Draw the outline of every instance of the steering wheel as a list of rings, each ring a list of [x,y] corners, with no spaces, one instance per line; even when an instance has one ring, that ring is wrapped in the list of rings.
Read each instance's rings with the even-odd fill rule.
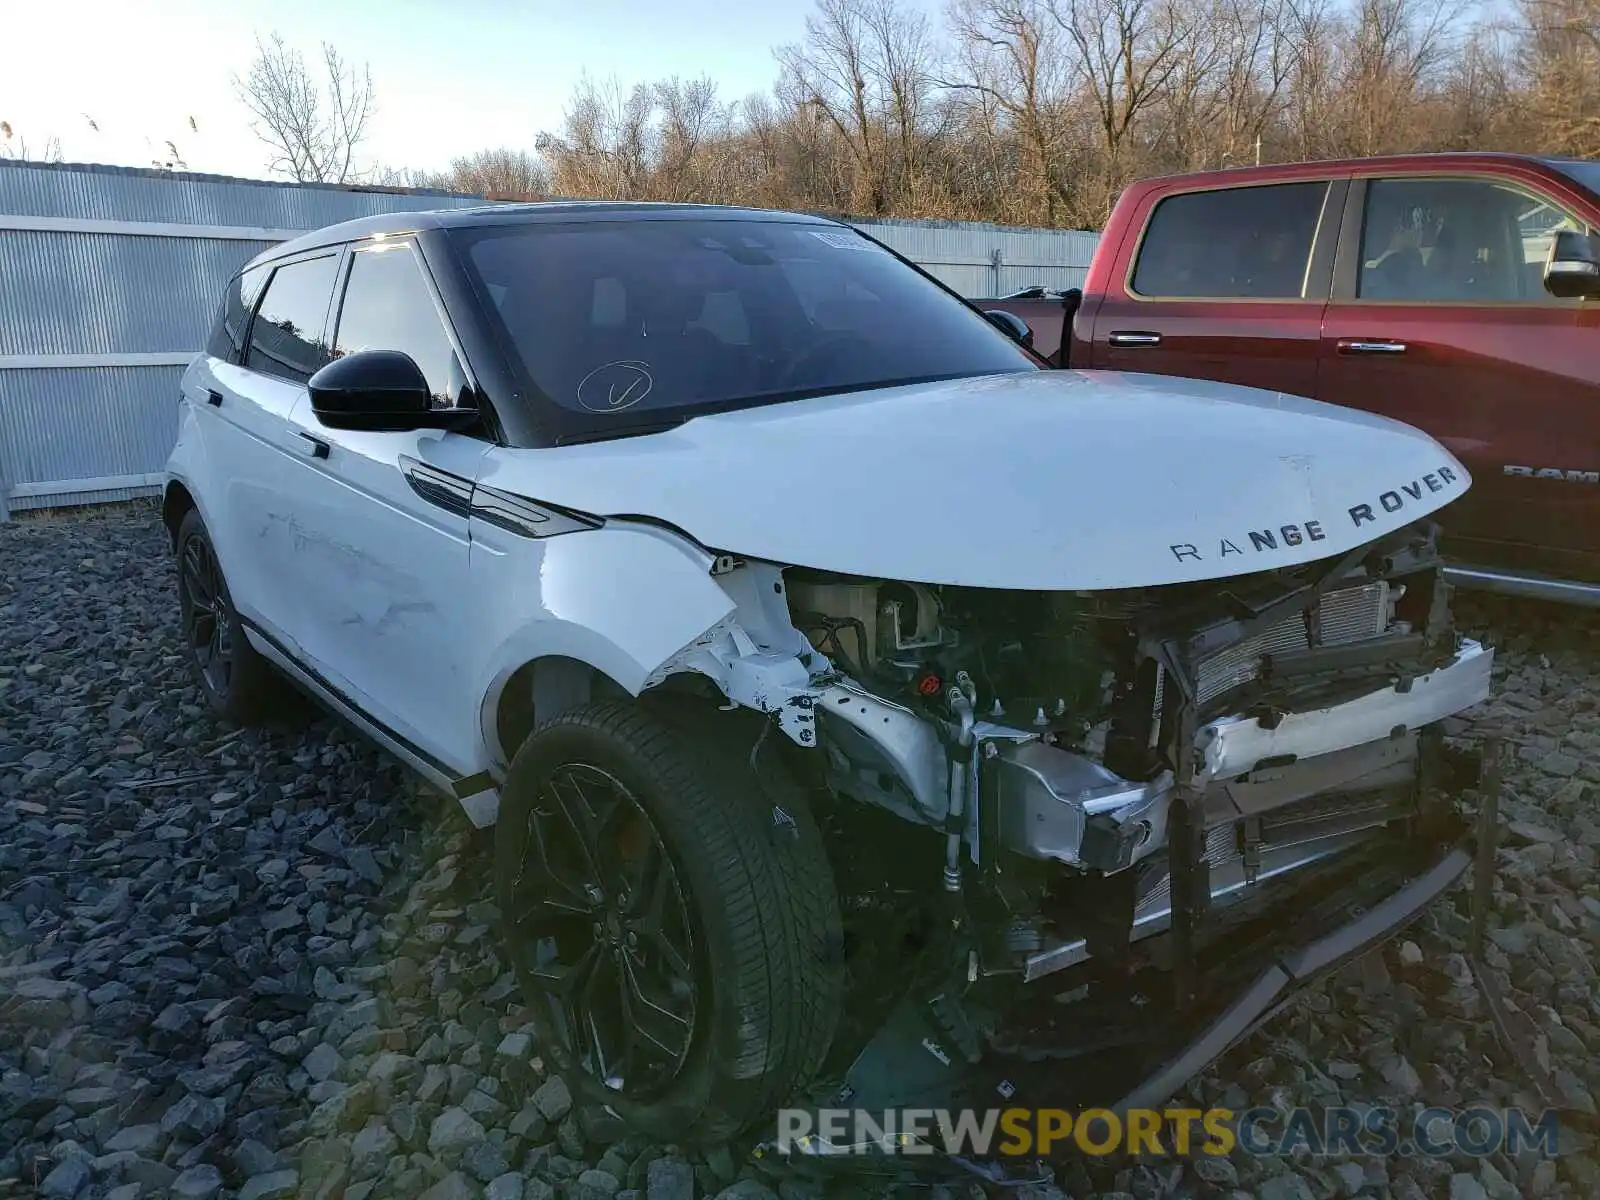
[[[791,387],[798,381],[803,380],[808,372],[853,348],[864,350],[870,349],[870,341],[861,334],[850,332],[831,334],[810,346],[791,361],[781,374],[779,386],[783,388]]]

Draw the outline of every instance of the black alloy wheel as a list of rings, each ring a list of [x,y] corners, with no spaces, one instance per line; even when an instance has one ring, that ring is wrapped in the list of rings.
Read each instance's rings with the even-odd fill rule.
[[[806,794],[771,756],[755,758],[759,718],[606,699],[578,705],[542,719],[514,756],[502,786],[495,835],[495,889],[506,945],[545,1064],[566,1079],[581,1119],[619,1122],[659,1142],[717,1145],[762,1121],[811,1082],[829,1050],[842,1003],[844,971],[836,952],[842,936],[831,866]]]
[[[183,540],[179,553],[179,568],[183,624],[188,649],[204,681],[212,693],[225,700],[229,693],[233,672],[233,643],[230,614],[226,606],[226,594],[211,546],[201,529],[193,529]]]
[[[687,1061],[697,1033],[702,983],[689,907],[679,872],[650,816],[627,786],[603,768],[585,763],[564,763],[551,772],[529,814],[524,855],[516,883],[518,902],[512,928],[533,979],[546,991],[579,1067],[609,1092],[645,1099],[672,1082]]]

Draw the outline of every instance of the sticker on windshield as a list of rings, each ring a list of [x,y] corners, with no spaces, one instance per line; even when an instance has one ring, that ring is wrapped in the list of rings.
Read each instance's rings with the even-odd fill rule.
[[[647,363],[635,360],[618,360],[595,368],[579,382],[576,395],[578,404],[586,410],[599,413],[613,413],[629,408],[644,400],[653,387],[653,380]]]
[[[812,236],[832,248],[846,250],[878,251],[880,248],[860,235],[846,232],[827,230],[825,231],[810,231]]]

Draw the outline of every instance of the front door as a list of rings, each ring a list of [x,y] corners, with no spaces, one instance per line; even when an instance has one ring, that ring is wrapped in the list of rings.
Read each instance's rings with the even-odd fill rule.
[[[489,443],[484,438],[442,431],[372,432],[329,429],[318,421],[307,398],[294,412],[302,468],[295,503],[300,560],[295,568],[304,620],[293,633],[321,674],[355,704],[454,775],[476,771],[477,709],[460,646],[474,622],[472,591],[468,585],[468,512],[471,487]],[[465,380],[460,360],[425,268],[409,239],[353,248],[349,254],[332,344],[334,357],[370,348],[405,351],[417,362],[441,406],[459,401]]]
[[[1176,193],[1162,196],[1150,212],[1132,216],[1142,229],[1129,268],[1110,283],[1092,321],[1092,367],[1201,378],[1309,396],[1315,393],[1320,329],[1336,237],[1323,217],[1324,211],[1340,212],[1344,181],[1313,180]]]
[[[1324,319],[1320,398],[1397,418],[1435,436],[1467,466],[1475,481],[1469,493],[1439,514],[1448,552],[1460,561],[1576,577],[1600,577],[1600,339],[1581,302],[1554,298],[1542,287],[1543,269],[1554,229],[1582,225],[1533,186],[1507,180],[1418,176],[1359,180],[1353,188],[1333,296]]]

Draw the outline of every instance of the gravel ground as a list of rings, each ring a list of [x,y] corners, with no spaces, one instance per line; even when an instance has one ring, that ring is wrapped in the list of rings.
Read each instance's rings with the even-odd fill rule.
[[[563,1081],[545,1073],[493,940],[482,848],[450,804],[414,784],[394,762],[324,719],[267,732],[231,730],[208,716],[178,654],[175,594],[164,535],[153,507],[134,506],[0,525],[0,1193],[127,1199],[168,1194],[185,1200],[424,1196],[428,1200],[801,1199],[823,1190],[795,1177],[757,1176],[727,1151],[693,1156],[633,1139],[604,1146],[586,1141]],[[1594,1111],[1600,1041],[1593,959],[1599,943],[1600,620],[1577,612],[1476,600],[1460,605],[1464,621],[1500,645],[1499,692],[1457,732],[1503,734],[1509,755],[1503,805],[1508,820],[1489,961],[1503,989],[1538,1027],[1551,1069],[1579,1107]],[[1458,891],[1398,943],[1308,995],[1194,1085],[1197,1100],[1225,1105],[1534,1103],[1498,1045],[1463,959],[1467,897]],[[1600,1196],[1600,1169],[1581,1135],[1558,1160],[1310,1159],[1068,1165],[1059,1184],[1066,1192],[1282,1200],[1355,1196]],[[872,1195],[872,1188],[831,1183],[826,1195]],[[1052,1185],[1009,1192],[1036,1199],[1062,1194]]]

